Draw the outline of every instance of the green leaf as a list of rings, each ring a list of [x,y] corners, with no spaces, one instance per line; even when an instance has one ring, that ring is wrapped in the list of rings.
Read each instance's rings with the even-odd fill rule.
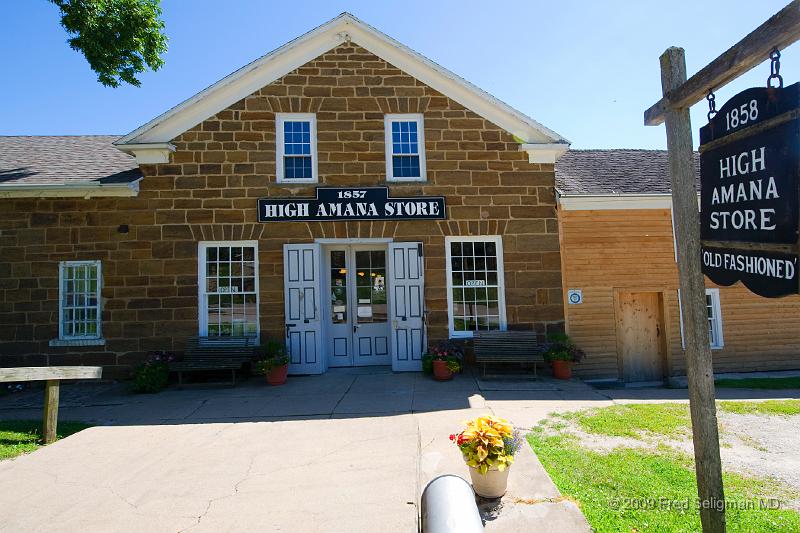
[[[82,53],[102,84],[111,87],[117,87],[124,83],[141,86],[136,74],[143,72],[148,68],[156,72],[165,63],[161,57],[167,50],[167,38],[163,31],[165,26],[161,18],[160,0],[49,0],[61,10],[61,24],[70,36],[68,42],[71,48]]]

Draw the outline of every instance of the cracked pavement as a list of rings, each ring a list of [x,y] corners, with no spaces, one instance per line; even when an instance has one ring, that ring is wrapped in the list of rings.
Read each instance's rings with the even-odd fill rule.
[[[121,385],[97,384],[65,385],[60,420],[84,420],[97,425],[37,451],[0,464],[0,531],[37,531],[237,531],[326,532],[417,531],[420,493],[432,478],[447,473],[469,478],[468,470],[448,438],[468,418],[491,412],[510,419],[518,426],[527,429],[552,410],[612,403],[609,398],[580,383],[532,382],[486,383],[466,373],[447,383],[438,383],[421,374],[396,374],[375,368],[334,370],[322,376],[294,377],[282,387],[268,387],[255,379],[231,389],[205,386],[148,395],[129,395]],[[501,510],[486,508],[486,531],[589,531],[578,507],[560,496],[529,447],[524,447],[513,468]],[[0,398],[0,419],[39,418],[41,410],[40,390]]]

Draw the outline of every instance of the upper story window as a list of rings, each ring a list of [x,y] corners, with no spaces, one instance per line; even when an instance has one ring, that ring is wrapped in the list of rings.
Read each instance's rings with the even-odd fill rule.
[[[422,114],[387,114],[385,119],[386,169],[387,181],[426,181],[425,159],[424,126]]]
[[[59,340],[65,341],[101,339],[101,261],[67,261],[60,263],[59,288]]]
[[[278,182],[291,183],[302,183],[317,182],[316,118],[314,113],[277,113],[276,118],[276,174]]]

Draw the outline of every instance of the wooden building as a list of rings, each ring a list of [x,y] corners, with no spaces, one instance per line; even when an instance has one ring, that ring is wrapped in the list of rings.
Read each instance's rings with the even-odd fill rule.
[[[589,356],[576,369],[581,377],[615,379],[626,381],[661,381],[664,377],[686,375],[683,356],[677,268],[671,211],[670,183],[666,151],[644,150],[571,150],[561,158],[556,166],[558,205],[567,331]],[[800,369],[800,295],[770,300],[754,295],[739,283],[729,287],[719,287],[707,281],[708,322],[715,372],[737,372]]]

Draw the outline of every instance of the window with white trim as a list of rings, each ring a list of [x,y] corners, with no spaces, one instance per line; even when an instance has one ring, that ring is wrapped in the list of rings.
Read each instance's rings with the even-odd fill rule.
[[[302,183],[317,182],[317,161],[316,116],[312,113],[276,113],[276,176],[278,182],[289,183]]]
[[[199,281],[200,335],[213,337],[226,336],[247,336],[258,338],[259,332],[258,305],[258,282],[257,241],[231,241],[227,242],[199,242]]]
[[[423,114],[386,114],[385,119],[386,173],[387,181],[426,181],[424,131]]]
[[[721,315],[720,308],[719,289],[706,289],[705,294],[707,315],[709,331],[710,348],[722,348],[724,344],[723,341]]]
[[[709,330],[709,338],[710,348],[715,349],[720,349],[724,347],[719,289],[714,288],[705,290],[706,310],[706,314]],[[678,304],[680,324],[681,346],[685,350],[685,345],[683,319],[681,297],[681,292],[679,288],[678,292]]]
[[[472,337],[475,330],[502,330],[506,329],[502,240],[501,236],[482,236],[478,237],[449,237],[445,238],[448,299],[449,328],[451,337]]]
[[[102,278],[100,261],[66,261],[59,264],[59,339],[64,341],[101,339],[102,335],[101,326],[101,292]]]

